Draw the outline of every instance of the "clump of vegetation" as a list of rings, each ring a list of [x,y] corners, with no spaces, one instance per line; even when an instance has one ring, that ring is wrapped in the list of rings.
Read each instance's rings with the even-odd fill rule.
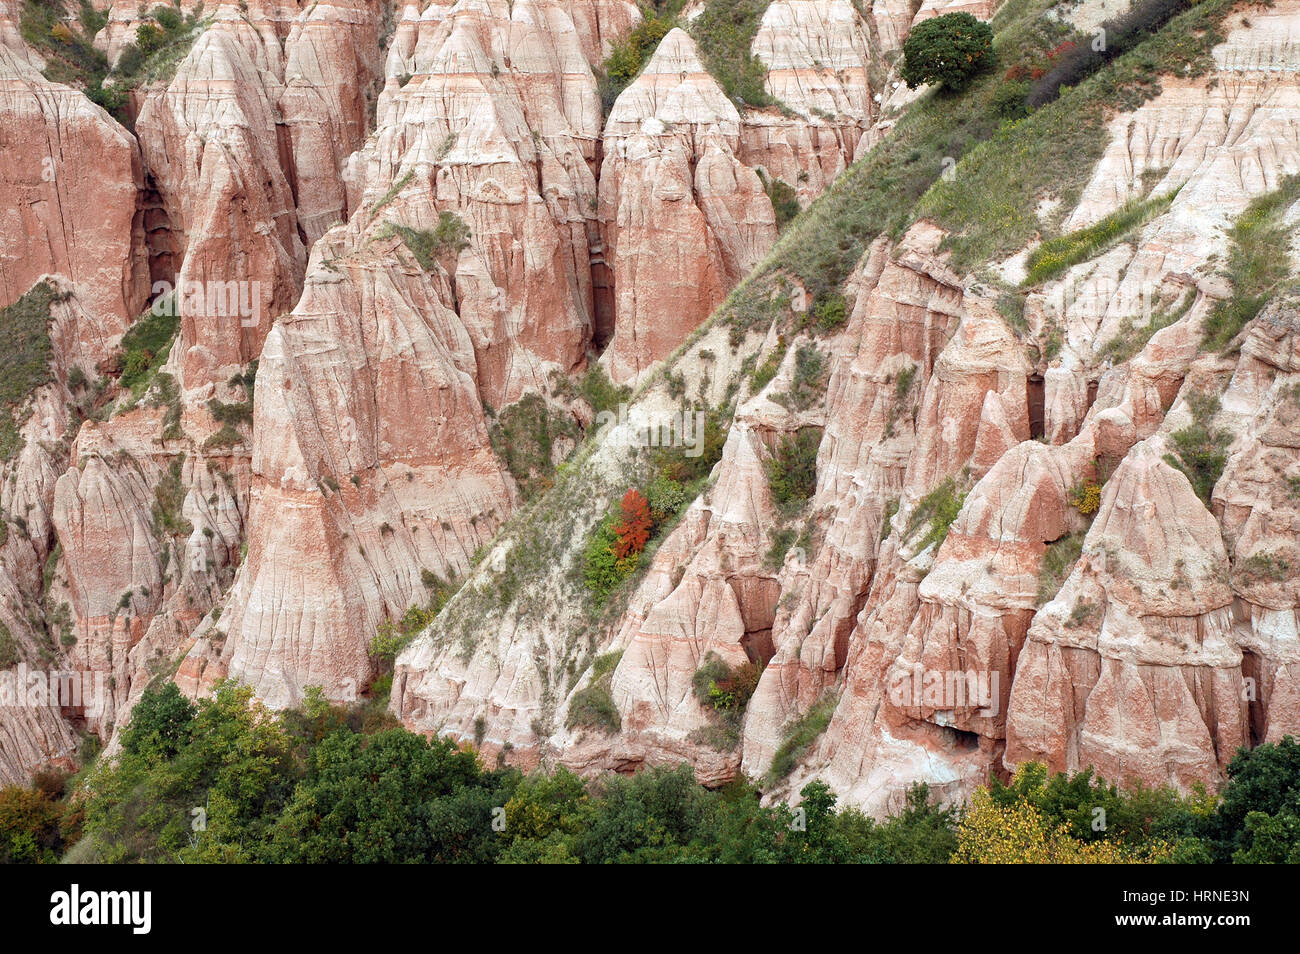
[[[908,539],[923,526],[929,527],[915,549],[920,553],[933,545],[938,548],[946,538],[952,524],[958,516],[965,501],[966,492],[958,492],[956,481],[949,477],[921,499],[910,516],[904,538]]]
[[[568,729],[581,728],[595,729],[612,735],[621,729],[621,717],[609,694],[613,673],[621,659],[622,650],[600,655],[592,663],[592,677],[589,685],[575,694],[570,704],[566,724]]]
[[[165,362],[179,329],[180,318],[173,298],[156,304],[140,316],[121,338],[122,357],[119,384],[131,391],[135,399],[139,399],[147,389],[157,372]]]
[[[821,441],[821,430],[817,428],[804,428],[792,434],[786,434],[779,441],[774,452],[764,463],[770,489],[776,506],[782,513],[789,515],[800,511],[815,493],[817,472],[816,467],[818,449]]]
[[[772,400],[796,411],[806,410],[821,398],[825,391],[829,375],[825,354],[813,344],[804,344],[796,350],[793,378],[789,391],[771,395]]]
[[[182,509],[186,494],[186,490],[182,480],[182,474],[185,457],[183,453],[174,457],[155,487],[155,499],[151,509],[155,533],[160,537],[167,536],[189,536],[193,531],[193,525],[184,517]]]
[[[1255,317],[1288,277],[1290,270],[1289,254],[1291,231],[1285,220],[1287,211],[1300,199],[1300,175],[1286,178],[1276,190],[1254,200],[1237,220],[1229,235],[1232,244],[1225,275],[1232,283],[1233,293],[1230,298],[1216,303],[1203,325],[1203,344],[1207,349],[1219,350],[1227,348],[1250,320]]]
[[[749,662],[734,668],[727,665],[715,652],[710,652],[692,677],[692,689],[697,700],[709,715],[710,725],[692,734],[691,740],[721,751],[732,751],[739,742],[744,714],[750,698],[757,687],[763,668],[761,663]]]
[[[1234,568],[1243,580],[1249,582],[1283,582],[1288,578],[1292,568],[1292,562],[1285,554],[1261,551],[1253,554],[1238,563]]]
[[[785,729],[782,741],[774,755],[773,760],[766,777],[767,784],[774,784],[789,776],[799,761],[815,741],[827,729],[838,702],[837,696],[827,694],[813,704],[803,716],[792,721]]]
[[[771,0],[709,0],[701,13],[687,25],[704,65],[730,99],[743,106],[758,107],[774,105],[776,101],[765,89],[766,67],[750,52],[763,16]]]
[[[1237,0],[1202,0],[1159,31],[1072,89],[1018,121],[997,123],[993,135],[963,156],[951,151],[946,154],[958,160],[954,175],[938,181],[906,219],[930,218],[951,232],[943,246],[952,252],[951,264],[960,271],[1006,256],[1027,245],[1042,229],[1037,203],[1045,195],[1059,196],[1063,209],[1072,207],[1107,143],[1106,120],[1115,108],[1132,110],[1160,91],[1160,76],[1174,73],[1183,78],[1203,75],[1214,65],[1209,51],[1223,38],[1219,27]],[[996,37],[998,55],[1030,61],[1039,54],[1013,44],[1013,35],[1051,36],[1043,21],[1020,20]],[[963,97],[963,110],[970,106],[975,114],[967,122],[991,115],[984,110],[999,80],[992,74],[975,82]],[[995,21],[1016,17],[1017,7],[1005,4]],[[1067,27],[1055,36],[1070,39],[1074,33]]]
[[[847,319],[848,312],[847,303],[842,294],[835,292],[827,292],[817,296],[810,313],[815,320],[814,327],[823,334],[831,334],[842,328]]]
[[[776,347],[768,354],[763,363],[753,370],[750,376],[751,392],[756,394],[762,391],[775,377],[779,370],[788,347],[785,336],[781,334],[777,341]]]
[[[1073,265],[1092,259],[1132,231],[1164,212],[1172,201],[1177,192],[1170,192],[1153,199],[1130,202],[1091,225],[1068,234],[1047,240],[1034,249],[1027,261],[1028,271],[1023,286],[1036,285],[1060,274]]]
[[[578,393],[591,407],[594,413],[613,412],[622,404],[630,400],[632,391],[630,387],[614,385],[601,368],[593,364],[584,375],[578,387]]]
[[[1099,357],[1117,364],[1127,361],[1144,349],[1154,335],[1159,331],[1174,324],[1185,316],[1195,301],[1196,291],[1193,289],[1188,291],[1178,305],[1171,311],[1161,310],[1151,317],[1145,325],[1135,328],[1130,317],[1126,316],[1122,321],[1120,331],[1099,350]]]
[[[1055,597],[1068,574],[1081,555],[1086,532],[1081,530],[1072,533],[1047,545],[1040,567],[1036,600],[1036,606],[1042,606]]]
[[[763,169],[759,168],[757,172],[767,195],[772,205],[778,232],[782,231],[799,214],[800,208],[795,189],[777,177],[769,177]]]
[[[63,299],[49,283],[39,282],[16,301],[0,310],[0,354],[3,358],[6,372],[0,376],[0,460],[10,460],[21,448],[23,443],[19,432],[30,413],[27,403],[33,391],[52,379],[50,364],[52,347],[49,330],[51,304]]]
[[[125,46],[120,53],[112,74],[115,85],[121,89],[132,89],[146,82],[169,79],[177,66],[189,52],[203,25],[202,19],[203,7],[201,3],[189,14],[183,14],[177,2],[172,5],[157,4],[144,15],[144,21],[138,25],[134,42]]]
[[[568,414],[555,412],[541,395],[531,393],[503,411],[491,421],[489,428],[491,446],[514,478],[526,501],[553,486],[555,469],[553,454],[556,440],[568,438],[576,444],[581,435],[577,424]]]
[[[1037,108],[1057,98],[1063,87],[1076,86],[1082,80],[1098,71],[1105,63],[1128,51],[1152,36],[1174,16],[1188,9],[1192,0],[1145,0],[1121,15],[1103,22],[1093,33],[1095,39],[1089,42],[1072,43],[1064,50],[1052,69],[1038,78],[1027,97],[1027,106]]]
[[[0,862],[489,863],[867,863],[1168,861],[1172,862],[1300,863],[1300,746],[1293,737],[1238,751],[1227,769],[1227,783],[1217,798],[1198,788],[1184,796],[1170,787],[1120,787],[1086,772],[1050,775],[1042,765],[1024,764],[1007,784],[995,779],[977,792],[970,810],[937,807],[924,784],[908,789],[901,811],[879,823],[852,808],[836,811],[836,795],[821,781],[804,785],[798,815],[783,802],[764,805],[760,789],[742,779],[716,791],[698,786],[688,765],[585,780],[563,769],[523,774],[512,768],[485,769],[478,755],[446,738],[424,738],[359,705],[332,705],[318,687],[308,687],[299,706],[274,713],[252,700],[252,689],[222,681],[210,696],[191,703],[167,680],[146,689],[123,732],[120,753],[99,759],[93,735],[78,755],[86,766],[78,776],[38,772],[31,785],[0,788]],[[786,737],[806,750],[829,720],[833,701],[824,701]],[[206,829],[191,829],[193,806],[207,806]],[[617,654],[596,660],[601,679],[609,678]],[[779,777],[787,777],[797,761],[782,754]],[[505,830],[491,823],[498,807],[505,806]]]
[[[1192,424],[1169,435],[1174,452],[1164,455],[1164,460],[1187,476],[1197,494],[1208,508],[1214,487],[1222,474],[1227,458],[1226,448],[1231,442],[1231,435],[1210,426],[1221,405],[1217,396],[1206,392],[1193,392],[1186,397],[1193,419]]]
[[[586,546],[584,576],[587,586],[597,603],[603,603],[611,591],[626,579],[636,569],[653,525],[648,500],[633,487],[627,491],[617,507],[610,512],[597,528]]]
[[[912,90],[926,82],[956,93],[965,89],[979,73],[992,69],[996,62],[993,46],[993,32],[991,26],[964,11],[934,17],[915,25],[908,35],[903,48],[904,59],[899,75]]]
[[[642,0],[641,7],[643,19],[624,39],[615,42],[604,64],[599,84],[604,109],[606,114],[619,95],[642,70],[663,38],[674,26],[685,0]]]
[[[1069,492],[1067,498],[1069,504],[1085,516],[1091,516],[1099,511],[1102,488],[1100,484],[1091,480],[1084,479],[1076,482]]]
[[[0,669],[9,669],[18,663],[21,657],[19,652],[17,643],[7,625],[0,621]]]
[[[76,22],[66,19],[66,6],[59,0],[24,0],[19,18],[20,30],[25,42],[40,52],[45,59],[44,76],[51,81],[82,89],[90,100],[99,105],[121,122],[126,122],[126,93],[113,84],[105,84],[110,69],[107,57],[93,45],[93,38],[107,22],[107,15],[96,10],[90,0],[79,0]]]
[[[455,212],[444,210],[439,213],[439,224],[432,230],[420,230],[399,224],[389,223],[388,229],[399,237],[411,252],[423,270],[432,272],[443,255],[455,256],[469,245],[470,229]]]

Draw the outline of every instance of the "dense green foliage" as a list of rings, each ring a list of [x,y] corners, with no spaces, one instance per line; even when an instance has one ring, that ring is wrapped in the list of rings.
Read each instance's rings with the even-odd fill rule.
[[[485,769],[475,751],[372,720],[366,707],[333,707],[311,688],[299,707],[272,714],[253,701],[249,689],[226,682],[209,698],[189,703],[168,683],[148,689],[133,712],[117,759],[102,758],[71,779],[57,772],[41,772],[30,787],[0,788],[0,861],[68,861],[307,862],[531,862],[576,863],[640,862],[877,863],[943,862],[957,856],[963,811],[935,807],[924,784],[894,793],[899,813],[879,823],[852,809],[836,811],[836,797],[819,781],[802,787],[800,807],[760,804],[760,790],[742,779],[714,792],[697,786],[688,766],[584,780],[562,769],[525,776],[512,769]],[[1120,788],[1086,772],[1051,775],[1042,767],[1027,763],[1008,784],[992,779],[985,799],[995,806],[1028,808],[1077,845],[1119,845],[1171,861],[1295,862],[1300,856],[1300,748],[1292,738],[1238,753],[1227,770],[1229,782],[1218,800],[1200,791],[1184,797],[1167,788]],[[796,745],[807,745],[825,726],[830,707],[819,704],[810,725],[790,734]],[[620,657],[617,653],[599,657],[592,666],[596,681],[608,680]],[[714,686],[721,671],[716,665],[705,674]]]
[[[530,393],[495,416],[490,422],[489,431],[491,446],[514,478],[525,500],[553,486],[555,464],[553,458],[556,441],[567,437],[576,446],[582,434],[571,415],[553,408],[540,394]]]
[[[702,12],[691,21],[689,28],[701,59],[710,73],[719,83],[728,97],[742,105],[753,107],[773,105],[775,101],[765,89],[766,67],[750,52],[763,15],[772,0],[708,0]]]
[[[641,71],[663,38],[675,25],[676,18],[685,4],[685,0],[645,0],[641,4],[643,19],[626,37],[614,43],[604,64],[600,81],[600,89],[604,108],[606,113],[620,94]]]
[[[817,468],[817,455],[822,436],[820,428],[804,428],[792,434],[784,435],[765,464],[769,487],[778,510],[786,514],[797,513],[811,498],[816,488]]]
[[[122,351],[120,385],[129,389],[137,399],[141,396],[153,380],[159,368],[164,364],[179,329],[180,318],[176,308],[169,301],[151,308],[141,315],[124,334],[121,340]]]
[[[912,28],[903,46],[904,59],[900,71],[901,78],[913,89],[923,84],[931,83],[950,91],[963,91],[979,73],[992,69],[996,61],[993,49],[993,32],[991,27],[968,13],[957,12],[926,19]]]
[[[54,288],[45,282],[39,282],[16,301],[0,310],[0,359],[4,361],[5,372],[0,378],[0,460],[8,460],[21,449],[22,441],[19,431],[27,416],[25,405],[34,390],[51,379],[51,341],[49,333],[50,306],[61,298]]]

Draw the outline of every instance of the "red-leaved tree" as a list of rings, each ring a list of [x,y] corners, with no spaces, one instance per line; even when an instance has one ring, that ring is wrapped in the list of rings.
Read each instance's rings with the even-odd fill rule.
[[[628,489],[621,501],[622,521],[613,528],[617,538],[612,548],[615,558],[621,561],[633,557],[641,552],[649,539],[652,521],[647,500],[636,488]]]

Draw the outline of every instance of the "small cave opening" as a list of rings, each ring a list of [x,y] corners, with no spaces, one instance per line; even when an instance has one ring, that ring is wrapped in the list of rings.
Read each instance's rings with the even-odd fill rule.
[[[979,749],[979,733],[964,730],[949,726],[942,726],[944,740],[955,749],[965,752],[971,752]]]
[[[1087,383],[1085,415],[1095,403],[1098,394],[1099,384],[1098,380],[1092,380]]]
[[[766,666],[775,654],[772,631],[781,588],[776,580],[760,577],[735,577],[728,580],[738,604],[744,627],[741,645],[750,661]]]
[[[592,287],[592,306],[593,310],[592,347],[598,354],[604,351],[614,335],[615,319],[614,274],[606,260],[603,239],[597,222],[588,222],[588,241]]]
[[[1026,378],[1026,398],[1031,439],[1036,440],[1045,436],[1045,392],[1044,379],[1041,374],[1033,373]]]

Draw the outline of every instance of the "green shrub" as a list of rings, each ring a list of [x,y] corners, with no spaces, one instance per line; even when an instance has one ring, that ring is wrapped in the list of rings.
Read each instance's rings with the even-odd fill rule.
[[[771,399],[793,410],[801,411],[806,410],[819,400],[825,391],[829,375],[825,356],[815,345],[805,344],[796,349],[793,379],[789,391],[771,395]]]
[[[834,695],[826,694],[819,700],[802,716],[787,726],[766,777],[769,784],[774,784],[789,776],[803,755],[829,725],[838,701]]]
[[[675,19],[686,0],[655,0],[642,4],[643,19],[625,38],[614,43],[603,66],[600,87],[603,105],[606,113],[620,94],[640,73],[663,38],[675,26]]]
[[[1036,605],[1041,607],[1055,597],[1068,574],[1082,553],[1082,548],[1086,535],[1086,531],[1076,531],[1047,545],[1039,571]]]
[[[935,84],[950,91],[962,91],[979,73],[992,69],[996,61],[993,46],[993,31],[989,24],[980,21],[970,14],[962,12],[942,15],[923,21],[912,28],[903,46],[904,59],[899,76],[913,89],[925,83]]]
[[[179,328],[180,318],[172,302],[163,302],[144,312],[124,334],[121,340],[121,347],[123,352],[122,367],[119,383],[122,387],[130,389],[136,398],[140,397],[148,387],[157,371],[165,362]]]
[[[420,230],[397,224],[390,223],[388,227],[392,234],[398,235],[424,271],[433,271],[442,255],[456,255],[469,245],[470,230],[455,212],[444,210],[439,213],[439,223],[434,230]]]
[[[160,537],[167,536],[189,536],[193,531],[193,526],[183,515],[183,505],[186,495],[186,489],[182,481],[182,471],[185,455],[181,454],[173,458],[155,488],[155,499],[151,509],[155,533]]]
[[[916,547],[918,553],[933,545],[938,549],[946,538],[952,524],[960,513],[966,496],[965,492],[958,493],[955,480],[951,476],[922,498],[910,516],[905,538],[909,538],[922,526],[928,526],[928,530]]]
[[[0,669],[7,669],[16,665],[21,659],[16,641],[8,627],[0,622]]]
[[[491,446],[514,478],[526,501],[553,486],[555,469],[553,451],[556,440],[567,437],[577,443],[580,437],[578,426],[569,414],[553,409],[541,395],[530,393],[501,412],[488,426]]]
[[[686,502],[686,491],[681,483],[663,474],[658,474],[649,484],[646,494],[652,517],[657,524],[672,518],[680,511]]]
[[[778,509],[787,514],[798,512],[814,494],[816,487],[816,467],[817,455],[821,440],[821,430],[817,428],[804,428],[793,434],[783,435],[773,454],[764,464],[771,492]]]
[[[609,734],[617,733],[621,727],[620,715],[610,696],[610,688],[613,673],[621,659],[622,650],[597,656],[592,665],[592,681],[588,686],[576,693],[571,701],[565,725],[568,729],[580,728],[596,729]]]
[[[1226,448],[1231,442],[1231,435],[1212,427],[1210,423],[1219,410],[1219,401],[1216,395],[1192,392],[1187,399],[1193,418],[1193,424],[1169,435],[1174,453],[1164,455],[1165,461],[1186,475],[1197,495],[1209,507],[1213,490],[1223,472],[1227,459]]]
[[[796,190],[779,178],[769,176],[760,167],[757,172],[773,208],[777,230],[782,231],[800,213]]]

